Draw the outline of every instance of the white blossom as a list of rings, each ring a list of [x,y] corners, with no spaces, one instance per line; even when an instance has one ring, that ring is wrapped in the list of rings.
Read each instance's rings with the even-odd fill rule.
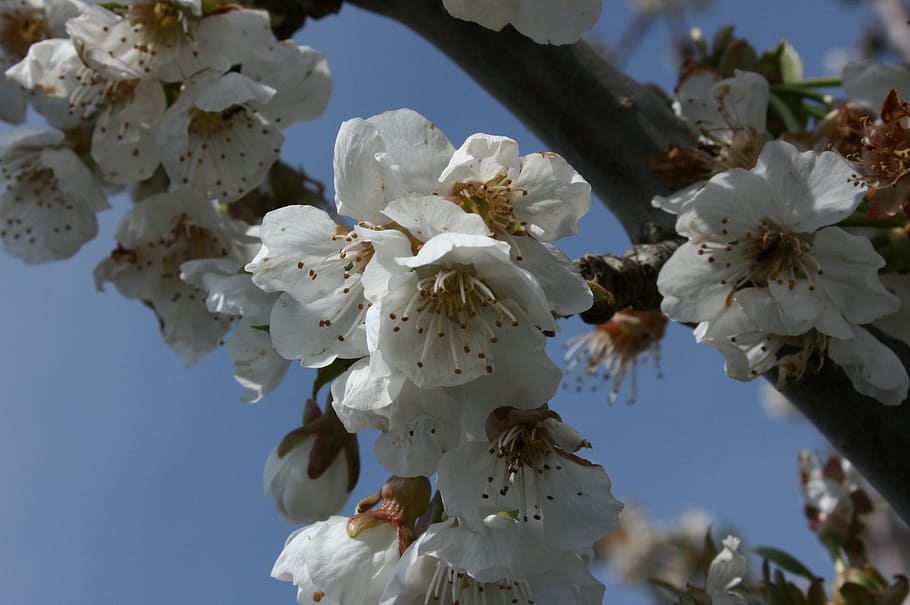
[[[109,80],[82,62],[70,39],[51,39],[34,44],[30,49],[27,58],[9,70],[8,75],[26,88],[43,91],[46,95],[67,100],[70,114],[85,120],[93,119],[91,155],[105,179],[112,183],[125,184],[149,178],[160,162],[156,144],[157,129],[166,108],[165,93],[160,83],[154,80],[140,79],[141,73],[129,80]]]
[[[133,0],[123,3],[116,13],[97,5],[89,5],[81,16],[67,23],[67,31],[82,50],[82,57],[89,66],[111,79],[133,79],[138,72],[149,78],[170,82],[185,80],[207,68],[222,73],[243,61],[252,49],[274,41],[269,25],[268,12],[234,8],[203,17],[201,0]]]
[[[860,104],[877,114],[880,110],[884,101],[892,89],[896,90],[901,99],[910,97],[910,70],[904,65],[891,65],[868,62],[849,62],[844,66],[842,74],[842,84],[845,94],[850,101]]]
[[[326,470],[317,478],[311,478],[308,474],[311,453],[316,441],[316,435],[308,435],[281,457],[277,448],[272,451],[266,461],[263,474],[264,491],[274,499],[279,517],[288,524],[305,524],[325,520],[340,511],[348,497],[349,471],[346,457],[343,451],[338,453]]]
[[[522,552],[521,546],[503,535],[508,531],[490,529],[476,533],[449,522],[433,524],[405,553],[381,600],[379,605],[424,605],[429,602],[445,605],[481,605],[551,603],[564,603],[568,605],[598,605],[603,599],[603,586],[592,577],[581,559],[570,553],[563,553],[559,559],[538,557],[538,553]],[[520,559],[540,559],[529,566],[530,570],[510,566]]]
[[[355,119],[344,123],[339,131],[334,154],[336,201],[340,213],[375,224],[382,224],[388,220],[390,204],[397,201],[397,213],[408,213],[408,208],[428,206],[428,196],[443,198],[467,212],[482,218],[492,236],[509,244],[511,257],[520,266],[532,272],[544,290],[554,312],[565,315],[586,310],[591,304],[590,292],[571,261],[547,242],[578,232],[578,220],[591,208],[590,185],[557,154],[541,153],[519,156],[517,143],[509,138],[482,134],[471,135],[457,151],[434,124],[411,110],[399,110],[378,115],[365,120]],[[451,210],[442,210],[443,215],[451,217]],[[428,235],[416,235],[423,242]]]
[[[98,229],[96,213],[109,208],[105,195],[89,170],[64,140],[64,134],[56,130],[41,130],[19,129],[0,135],[0,179],[4,187],[0,195],[0,238],[6,251],[28,263],[42,263],[70,257],[76,253],[82,245],[94,237]]]
[[[298,603],[308,605],[314,602],[332,605],[374,605],[378,603],[388,581],[394,573],[399,559],[399,543],[396,529],[393,525],[384,523],[362,530],[353,538],[347,534],[347,517],[332,516],[326,521],[315,523],[291,534],[283,550],[276,561],[271,574],[276,579],[292,582],[298,589]]]
[[[489,441],[469,441],[444,454],[439,464],[438,485],[448,514],[461,518],[470,528],[478,528],[485,516],[503,511],[517,511],[516,518],[525,534],[540,536],[541,541],[554,549],[581,552],[591,546],[596,538],[615,528],[623,505],[612,496],[610,480],[603,468],[574,454],[582,447],[591,447],[588,442],[551,412],[529,411],[501,408],[493,412],[496,429]]]
[[[229,220],[221,214],[211,202],[169,194],[158,194],[142,200],[121,220],[116,233],[118,248],[95,269],[95,281],[100,290],[107,281],[113,282],[122,295],[140,300],[152,308],[158,318],[164,341],[191,365],[198,356],[218,346],[233,321],[233,316],[210,313],[207,306],[208,292],[181,279],[181,267],[187,260],[235,256],[238,260],[247,256],[241,245],[249,244],[244,227]]]
[[[729,534],[723,541],[724,548],[712,561],[709,567],[706,584],[706,590],[712,599],[712,605],[734,605],[745,602],[745,599],[731,590],[741,584],[747,572],[747,563],[745,557],[738,550],[742,540]]]
[[[65,36],[65,23],[69,18],[77,16],[86,6],[77,0],[3,0],[0,4],[0,72],[6,72],[9,68],[25,58],[33,44],[45,39]],[[0,119],[12,123],[21,123],[24,119],[28,99],[27,92],[17,83],[0,76]]]
[[[662,308],[671,318],[681,321],[707,322],[719,316],[735,298],[758,329],[783,335],[800,335],[813,328],[836,339],[853,337],[852,324],[866,324],[897,309],[898,300],[884,289],[876,272],[884,263],[869,241],[828,225],[847,217],[860,203],[863,194],[848,182],[852,169],[834,152],[800,154],[788,142],[767,143],[754,170],[733,169],[713,177],[677,220],[677,230],[688,239],[662,268],[657,285],[664,297]]]
[[[583,32],[593,27],[599,18],[601,11],[601,0],[444,0],[445,9],[455,17],[477,23],[486,28],[499,31],[509,23],[521,33],[542,44],[570,44],[578,41]]]

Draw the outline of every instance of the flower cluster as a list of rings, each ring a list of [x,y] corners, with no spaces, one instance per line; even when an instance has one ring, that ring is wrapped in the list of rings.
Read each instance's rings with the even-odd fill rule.
[[[0,196],[0,235],[6,251],[32,264],[70,257],[97,233],[96,213],[109,207],[104,193],[130,186],[136,204],[122,220],[117,233],[117,249],[95,269],[97,285],[112,282],[123,295],[141,300],[156,313],[165,341],[189,362],[219,345],[232,325],[237,325],[228,347],[247,401],[255,401],[280,382],[288,363],[274,352],[268,333],[263,330],[275,298],[258,290],[242,269],[259,247],[257,228],[229,218],[223,208],[259,188],[281,152],[283,127],[319,116],[327,103],[332,83],[324,57],[314,49],[274,39],[266,12],[193,0],[136,0],[110,5],[87,5],[75,0],[25,0],[0,6],[4,70],[4,119],[21,122],[28,100],[54,129],[11,131],[0,142],[0,177],[6,186]]]
[[[447,521],[436,523],[417,537],[401,498],[412,499],[405,479],[396,479],[380,510],[354,517],[346,533],[343,518],[332,518],[293,535],[275,568],[275,576],[293,581],[307,598],[318,592],[334,603],[412,603],[427,595],[460,603],[479,602],[484,593],[507,590],[510,602],[533,602],[563,589],[579,603],[599,602],[601,588],[590,576],[582,559],[594,540],[614,527],[622,505],[613,498],[606,471],[577,454],[590,444],[545,404],[560,383],[561,373],[544,352],[546,339],[557,331],[554,316],[577,313],[591,306],[591,291],[570,260],[548,242],[577,232],[578,220],[590,207],[590,187],[561,157],[547,152],[520,156],[515,140],[484,134],[471,135],[457,150],[433,124],[409,109],[343,123],[334,151],[337,213],[355,220],[352,228],[312,206],[288,206],[266,214],[261,229],[262,247],[247,268],[255,285],[276,298],[268,322],[272,343],[282,356],[310,367],[347,369],[331,385],[333,411],[349,432],[380,429],[373,451],[384,466],[400,478],[434,476]],[[372,575],[350,564],[355,560],[372,560]],[[353,574],[366,584],[349,600]]]
[[[656,171],[679,191],[669,196],[655,198],[654,205],[677,215],[676,231],[687,239],[662,269],[657,283],[663,297],[662,310],[675,320],[696,323],[695,338],[722,351],[729,376],[747,381],[776,367],[780,384],[817,368],[826,356],[842,367],[858,391],[891,406],[904,401],[910,381],[898,358],[862,326],[890,317],[901,309],[901,301],[884,286],[878,272],[887,264],[870,240],[836,225],[862,212],[866,191],[858,184],[873,180],[872,166],[884,171],[885,162],[866,161],[865,182],[856,176],[856,157],[832,151],[802,151],[792,142],[773,140],[764,128],[774,87],[759,73],[737,71],[733,78],[721,80],[710,71],[691,72],[678,90],[678,109],[699,134],[694,150],[674,148],[652,162]],[[818,147],[818,138],[794,132],[790,139]],[[879,129],[889,127],[884,112],[885,126],[865,126],[872,140]],[[862,159],[872,156],[868,141]],[[878,137],[893,144],[894,137],[883,134]],[[830,132],[828,125],[819,123],[819,132]],[[672,180],[678,175],[688,175],[689,181]]]

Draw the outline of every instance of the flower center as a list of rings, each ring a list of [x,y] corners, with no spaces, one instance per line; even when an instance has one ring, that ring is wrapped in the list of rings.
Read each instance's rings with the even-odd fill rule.
[[[497,582],[479,583],[463,570],[458,570],[441,561],[437,560],[436,568],[425,592],[424,605],[481,605],[502,603],[504,605],[534,605],[528,581],[505,578]]]
[[[513,189],[511,179],[502,171],[494,177],[482,183],[457,183],[453,186],[450,200],[462,207],[467,212],[479,215],[495,234],[511,236],[527,235],[525,224],[514,217],[512,199],[513,192],[518,192],[522,195],[527,195],[527,190]]]
[[[0,45],[7,56],[8,63],[13,64],[25,58],[31,45],[36,42],[46,39],[50,36],[43,9],[21,9],[5,13],[0,19]]]
[[[757,233],[747,232],[740,239],[729,241],[709,241],[700,244],[697,254],[706,257],[707,262],[720,264],[725,269],[729,269],[737,262],[748,261],[748,267],[743,275],[735,276],[731,285],[734,290],[752,286],[767,287],[771,281],[781,285],[786,283],[791,290],[795,288],[798,279],[808,280],[810,292],[815,290],[814,278],[824,272],[811,252],[814,236],[810,233],[793,233],[766,217],[759,221]],[[725,272],[725,277],[719,280],[721,285],[727,285],[730,280]],[[727,225],[727,218],[722,218],[721,223]],[[726,236],[727,230],[723,227],[721,234]]]
[[[166,1],[159,1],[151,3],[135,4],[129,8],[127,18],[134,27],[143,27],[153,41],[166,44],[177,36],[186,32],[188,23],[185,12],[174,3]]]
[[[418,268],[417,289],[400,314],[390,313],[389,318],[396,322],[393,326],[393,331],[398,332],[404,324],[413,318],[417,334],[422,335],[426,332],[423,352],[415,365],[423,369],[433,335],[443,341],[447,339],[454,365],[453,373],[462,374],[459,359],[471,353],[472,349],[465,336],[461,345],[456,345],[456,334],[464,334],[469,331],[480,331],[483,337],[479,341],[484,344],[477,354],[478,358],[486,360],[484,369],[486,373],[493,373],[493,365],[487,354],[485,343],[495,344],[498,340],[495,330],[507,323],[514,327],[519,325],[518,319],[512,311],[498,299],[492,290],[476,276],[472,266]]]
[[[240,105],[234,105],[223,110],[217,111],[204,111],[197,108],[192,109],[190,113],[191,117],[189,132],[193,135],[204,139],[211,138],[220,134],[234,126],[233,121],[246,117],[246,109]]]

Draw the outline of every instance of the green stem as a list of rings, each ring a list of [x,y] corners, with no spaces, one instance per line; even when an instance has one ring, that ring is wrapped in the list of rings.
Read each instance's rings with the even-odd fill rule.
[[[801,132],[802,128],[796,118],[782,99],[773,93],[769,97],[769,105],[774,112],[783,122],[786,130],[790,132]]]
[[[788,82],[787,84],[791,86],[807,87],[812,88],[817,88],[838,87],[842,85],[842,81],[840,77],[832,76],[830,77],[822,77],[810,78],[795,82]]]
[[[833,100],[831,95],[820,93],[810,89],[790,84],[776,84],[771,86],[772,92],[780,94],[793,95],[814,100],[829,106]]]

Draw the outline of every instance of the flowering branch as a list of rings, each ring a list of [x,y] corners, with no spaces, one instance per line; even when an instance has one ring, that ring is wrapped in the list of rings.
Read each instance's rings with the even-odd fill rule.
[[[622,256],[608,254],[604,255],[586,254],[576,261],[582,276],[587,280],[592,281],[608,292],[610,296],[596,302],[592,308],[580,315],[584,322],[598,324],[609,320],[614,313],[630,306],[638,310],[659,310],[661,297],[657,289],[657,276],[662,266],[678,247],[680,242],[676,240],[669,240],[651,244],[641,244],[634,246]]]
[[[648,169],[648,159],[672,144],[691,140],[687,130],[658,98],[610,64],[583,42],[570,46],[539,46],[509,28],[497,33],[449,17],[438,0],[415,3],[409,0],[348,0],[355,5],[405,23],[453,59],[505,105],[552,148],[559,152],[589,180],[593,188],[635,242],[657,242],[670,232],[672,217],[651,207],[650,199],[666,190]],[[910,459],[905,455],[910,445],[910,409],[904,406],[889,409],[855,391],[841,370],[828,363],[822,371],[786,387],[784,391],[800,409],[872,481],[905,520],[910,521]],[[621,258],[586,255],[579,262],[585,276],[601,285],[616,298],[616,309],[632,303],[641,308],[657,308],[659,300],[654,283],[659,268],[673,250],[665,242],[636,248]],[[900,355],[905,366],[910,365],[910,355],[902,346]],[[590,321],[607,315],[602,309],[584,318]]]
[[[551,148],[559,153],[590,182],[594,190],[636,242],[648,240],[655,226],[672,234],[672,217],[651,207],[650,198],[667,190],[648,168],[648,158],[664,150],[672,143],[681,144],[691,140],[690,132],[655,94],[636,82],[583,42],[568,46],[539,45],[507,26],[502,32],[493,32],[477,25],[451,18],[438,0],[415,2],[411,0],[348,0],[351,4],[395,19],[410,27],[455,61],[520,119]]]

